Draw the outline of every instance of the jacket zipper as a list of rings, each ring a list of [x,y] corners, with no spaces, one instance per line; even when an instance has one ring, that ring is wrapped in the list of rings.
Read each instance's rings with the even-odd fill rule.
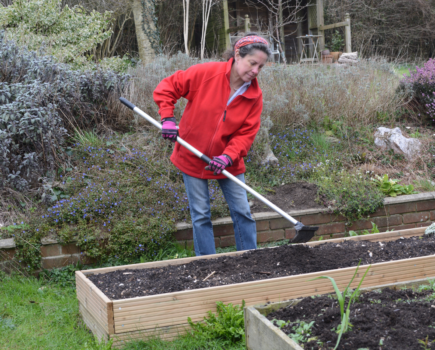
[[[223,122],[225,122],[226,114],[226,109],[224,112]]]

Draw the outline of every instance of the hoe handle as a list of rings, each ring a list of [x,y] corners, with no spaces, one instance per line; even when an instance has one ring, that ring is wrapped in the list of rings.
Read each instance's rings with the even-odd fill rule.
[[[285,218],[289,221],[294,225],[296,230],[302,229],[303,224],[299,222],[278,207],[234,176],[226,170],[222,170],[222,174],[240,186],[248,192]],[[121,96],[120,100],[124,105],[132,110],[144,118],[159,129],[163,129],[160,123],[137,107],[132,103]],[[193,153],[198,157],[208,164],[210,163],[211,159],[189,144],[178,136],[176,141]]]

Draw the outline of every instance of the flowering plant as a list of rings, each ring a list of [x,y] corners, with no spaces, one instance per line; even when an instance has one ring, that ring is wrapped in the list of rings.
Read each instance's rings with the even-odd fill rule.
[[[409,76],[405,75],[401,83],[406,86],[410,87],[417,101],[432,120],[432,122],[435,121],[435,59],[430,58],[421,68],[416,66],[416,72],[410,72]]]

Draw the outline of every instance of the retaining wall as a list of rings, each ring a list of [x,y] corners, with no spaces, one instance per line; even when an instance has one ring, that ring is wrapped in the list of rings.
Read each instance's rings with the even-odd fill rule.
[[[313,240],[318,240],[322,235],[324,239],[339,238],[345,236],[349,230],[360,231],[373,228],[371,222],[375,223],[381,232],[389,230],[400,230],[417,227],[428,226],[435,220],[435,192],[424,193],[384,199],[384,206],[380,208],[366,220],[359,220],[350,225],[346,225],[345,217],[328,213],[328,209],[314,209],[290,211],[289,214],[306,225],[320,226]],[[89,263],[74,242],[63,245],[59,244],[55,239],[42,239],[41,253],[42,257],[42,267],[46,269],[65,266],[80,261],[84,263]],[[257,241],[262,243],[294,238],[295,232],[290,223],[275,212],[253,213],[253,217],[257,223]],[[213,221],[215,243],[217,247],[224,247],[235,245],[234,233],[231,218],[227,217]],[[0,240],[0,269],[6,267],[15,254],[15,244],[12,238]],[[193,247],[193,240],[192,225],[187,223],[177,223],[177,232],[173,234],[180,243]]]

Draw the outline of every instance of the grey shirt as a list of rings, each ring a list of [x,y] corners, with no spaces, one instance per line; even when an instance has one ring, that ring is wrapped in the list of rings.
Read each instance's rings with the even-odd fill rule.
[[[247,82],[245,82],[233,95],[228,101],[227,103],[227,107],[237,96],[242,95],[244,94],[251,84],[251,81]]]

